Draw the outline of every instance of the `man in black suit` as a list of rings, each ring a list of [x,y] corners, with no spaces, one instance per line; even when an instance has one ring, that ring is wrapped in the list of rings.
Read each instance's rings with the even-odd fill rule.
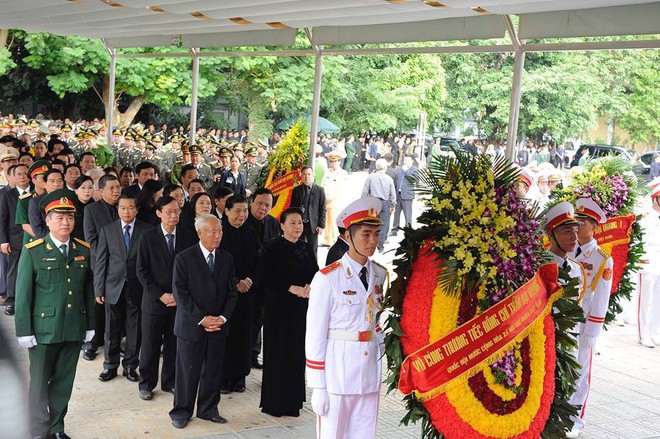
[[[174,332],[177,337],[176,383],[173,409],[169,412],[174,428],[184,428],[191,417],[197,400],[197,417],[216,423],[227,423],[226,419],[219,415],[217,406],[220,399],[220,386],[224,354],[228,331],[224,326],[232,314],[237,302],[237,280],[235,275],[232,255],[218,247],[222,238],[222,226],[219,219],[215,215],[205,214],[195,220],[195,228],[199,237],[199,245],[190,247],[175,258],[173,284],[177,309]]]
[[[122,192],[134,198],[137,198],[139,193],[146,182],[151,179],[156,179],[157,169],[155,165],[149,162],[141,162],[136,166],[135,170],[137,181],[138,182],[124,189]]]
[[[97,303],[105,306],[105,318],[104,369],[98,380],[105,382],[116,377],[120,361],[120,343],[125,329],[126,341],[122,365],[124,370],[123,374],[129,381],[136,382],[140,379],[137,372],[140,340],[140,311],[142,292],[136,273],[137,250],[141,237],[151,226],[136,219],[138,208],[136,199],[122,194],[117,203],[119,219],[111,222],[101,229],[97,246],[94,276],[94,288]]]
[[[15,182],[15,187],[8,190],[4,190],[0,198],[0,249],[3,254],[7,255],[7,294],[8,306],[14,307],[13,302],[15,296],[15,292],[18,263],[23,245],[23,238],[24,232],[22,226],[16,223],[16,213],[19,196],[30,193],[30,189],[28,173],[28,167],[22,164],[18,164],[8,169],[8,173],[12,174]]]
[[[176,339],[174,335],[174,324],[177,304],[173,294],[172,280],[174,257],[197,242],[196,237],[185,228],[178,226],[181,211],[176,200],[169,196],[163,196],[155,203],[156,215],[162,220],[160,225],[144,233],[138,248],[137,263],[137,276],[143,288],[141,308],[141,322],[142,336],[139,360],[140,381],[139,386],[139,397],[144,400],[152,400],[153,390],[158,382],[158,371],[161,348],[163,348],[163,361],[161,377],[161,389],[173,393],[175,380]]]
[[[325,264],[327,266],[338,260],[342,258],[345,253],[349,250],[348,238],[347,234],[346,229],[342,227],[338,227],[339,232],[339,236],[337,240],[329,249],[327,255]]]
[[[83,227],[85,239],[91,246],[91,256],[93,262],[96,258],[96,247],[98,244],[100,231],[105,226],[118,218],[116,205],[120,194],[120,184],[117,178],[113,174],[108,174],[101,177],[98,182],[98,186],[101,194],[101,199],[93,203],[89,204],[84,208],[83,223]],[[90,361],[95,360],[98,347],[103,343],[105,326],[105,311],[104,306],[97,303],[95,306],[95,333],[94,338],[90,342],[83,344],[83,359]]]
[[[314,184],[314,173],[311,167],[304,167],[301,172],[302,176],[302,184],[293,189],[290,207],[299,207],[303,212],[303,234],[305,241],[309,243],[316,257],[317,254],[318,244],[318,235],[323,233],[325,227],[326,211],[326,199],[324,190],[321,186]]]
[[[263,188],[258,188],[251,197],[250,209],[246,223],[255,230],[262,246],[268,241],[281,235],[281,229],[278,220],[269,214],[273,205],[273,194],[269,189]]]
[[[278,220],[269,214],[272,208],[273,202],[273,194],[269,189],[263,188],[259,188],[252,194],[248,218],[245,225],[253,228],[257,233],[258,238],[262,247],[267,242],[274,238],[279,237],[281,233],[281,228]],[[264,296],[263,290],[257,287],[254,305],[255,303],[255,314],[253,332],[253,338],[252,367],[261,369],[263,365],[257,360],[261,350],[261,330],[263,323],[263,318]]]

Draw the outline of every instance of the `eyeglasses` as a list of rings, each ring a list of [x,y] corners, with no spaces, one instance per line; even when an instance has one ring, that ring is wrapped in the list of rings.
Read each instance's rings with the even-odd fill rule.
[[[166,215],[171,215],[171,216],[175,215],[179,215],[181,211],[180,209],[172,210],[174,209],[169,209],[165,210],[162,210],[161,212]]]

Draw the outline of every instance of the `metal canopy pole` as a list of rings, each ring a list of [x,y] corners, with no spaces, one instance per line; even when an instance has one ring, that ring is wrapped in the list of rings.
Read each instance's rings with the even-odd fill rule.
[[[191,53],[193,57],[192,76],[192,87],[191,102],[190,123],[189,144],[195,144],[195,136],[197,128],[197,118],[198,96],[199,65],[199,48],[191,48]]]
[[[511,96],[509,120],[505,156],[509,161],[514,161],[515,149],[517,134],[521,96],[521,92],[522,78],[524,70],[525,52],[523,47],[524,41],[519,40],[512,22],[510,16],[506,15],[503,18],[515,51],[514,66],[514,72]]]
[[[310,141],[309,152],[309,166],[314,168],[314,164],[315,150],[317,142],[318,124],[322,79],[323,63],[321,49],[322,51],[322,46],[318,46],[313,43],[310,29],[306,27],[305,31],[306,35],[316,54],[315,65],[314,86],[309,137]]]
[[[114,111],[115,93],[116,71],[116,49],[110,47],[103,41],[107,51],[110,56],[109,80],[108,99],[106,110],[107,142],[108,147],[112,144],[112,134],[114,127]]]

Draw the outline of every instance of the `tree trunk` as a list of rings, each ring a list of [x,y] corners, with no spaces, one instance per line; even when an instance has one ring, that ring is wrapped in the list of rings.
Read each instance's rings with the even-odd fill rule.
[[[145,102],[146,97],[143,95],[134,97],[127,108],[123,113],[119,110],[118,101],[118,96],[115,94],[113,101],[113,119],[112,124],[107,122],[109,118],[107,112],[109,97],[109,75],[103,75],[103,89],[102,98],[104,106],[106,110],[106,123],[109,128],[129,126],[133,121],[135,117]]]
[[[0,29],[0,53],[2,53],[6,48],[6,46],[9,34],[10,29]]]
[[[267,102],[257,94],[253,94],[252,96],[248,97],[247,102],[248,118],[249,140],[255,142],[260,138],[269,137],[272,133],[272,124],[267,120],[266,116],[268,112],[268,102]]]

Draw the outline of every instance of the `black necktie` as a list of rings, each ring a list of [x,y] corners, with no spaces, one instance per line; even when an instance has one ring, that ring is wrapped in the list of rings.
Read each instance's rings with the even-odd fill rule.
[[[214,254],[210,252],[207,258],[207,262],[210,270],[212,273],[214,269]]]
[[[362,267],[361,271],[360,269],[360,274],[359,276],[364,286],[365,290],[369,289],[368,288],[367,272],[367,268],[366,267]]]
[[[576,257],[579,256],[582,252],[581,248],[579,245],[578,247],[575,255]]]
[[[570,272],[570,268],[569,264],[567,260],[564,260],[561,269],[568,273]]]

